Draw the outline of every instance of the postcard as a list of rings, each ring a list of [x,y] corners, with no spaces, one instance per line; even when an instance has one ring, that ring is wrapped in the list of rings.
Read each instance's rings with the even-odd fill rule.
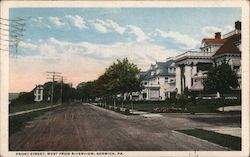
[[[0,76],[1,145],[0,153],[2,157],[47,156],[137,156],[160,157],[177,156],[240,156],[245,157],[249,155],[249,2],[245,1],[1,1],[0,30],[1,65]]]

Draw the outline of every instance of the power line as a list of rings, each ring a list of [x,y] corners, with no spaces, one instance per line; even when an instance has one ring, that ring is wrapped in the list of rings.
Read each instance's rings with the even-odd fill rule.
[[[52,84],[51,89],[52,90],[51,93],[51,106],[53,104],[54,94],[54,85],[55,79],[58,79],[60,77],[58,76],[62,77],[58,74],[62,74],[58,72],[46,72],[48,77],[49,76],[51,77],[46,79],[52,80]]]

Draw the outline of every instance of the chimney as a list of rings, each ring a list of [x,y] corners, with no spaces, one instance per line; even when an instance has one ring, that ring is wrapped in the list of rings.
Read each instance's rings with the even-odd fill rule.
[[[235,24],[235,29],[237,30],[241,30],[241,22],[240,21],[236,21]]]
[[[215,35],[215,39],[221,39],[221,32],[216,32]]]

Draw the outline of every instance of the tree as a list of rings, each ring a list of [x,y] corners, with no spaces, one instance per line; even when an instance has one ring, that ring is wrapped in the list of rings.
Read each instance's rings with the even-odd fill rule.
[[[34,90],[33,90],[29,92],[24,92],[20,93],[18,97],[15,99],[11,101],[11,104],[12,106],[17,105],[24,105],[34,103],[34,98],[35,98],[34,94]]]
[[[97,96],[96,87],[96,81],[89,81],[85,83],[80,83],[77,87],[78,94],[79,94],[81,99],[83,100],[81,101],[90,101],[94,100]]]
[[[76,94],[74,93],[76,93],[74,88],[73,88],[68,84],[63,83],[59,82],[54,82],[54,103],[57,102],[61,101],[62,102],[66,102],[70,101],[70,100],[75,98]],[[51,92],[52,94],[51,90],[52,82],[46,82],[46,84],[45,82],[43,86],[44,88],[44,100],[42,101],[48,101],[48,98],[51,97]]]
[[[123,105],[123,98],[125,93],[130,93],[140,91],[142,88],[141,83],[141,79],[139,76],[140,69],[134,64],[130,62],[129,61],[127,58],[122,59],[124,60],[117,60],[117,62],[115,62],[108,68],[106,72],[110,79],[109,83],[108,84],[108,88],[111,92],[114,95],[121,94],[122,96],[122,107]]]
[[[226,62],[224,62],[220,65],[212,68],[208,71],[207,79],[204,80],[204,89],[208,91],[217,92],[219,92],[224,98],[224,94],[234,88],[238,87],[239,85],[237,74]]]

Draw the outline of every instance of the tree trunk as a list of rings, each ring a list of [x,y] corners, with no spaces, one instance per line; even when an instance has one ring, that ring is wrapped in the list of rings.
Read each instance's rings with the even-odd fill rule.
[[[114,107],[116,107],[116,104],[115,97],[113,101],[114,101]]]
[[[123,109],[124,101],[124,93],[122,93],[122,100],[121,105]]]
[[[225,101],[224,93],[220,92],[218,92],[222,94],[220,94],[221,96],[222,101],[223,105],[222,103],[223,107],[222,105],[222,110],[224,113],[224,99]]]
[[[133,108],[134,110],[133,104],[133,100],[132,99],[131,104],[132,114],[133,112]]]

